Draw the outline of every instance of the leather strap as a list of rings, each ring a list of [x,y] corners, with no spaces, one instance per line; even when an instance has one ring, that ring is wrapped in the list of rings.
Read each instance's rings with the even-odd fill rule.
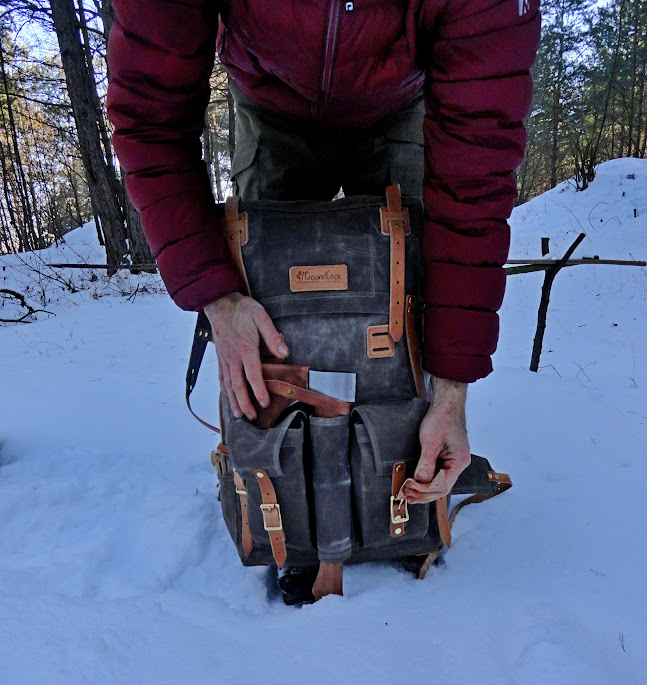
[[[217,449],[211,452],[211,463],[216,469],[219,476],[226,475],[228,471],[227,466],[227,459],[228,451],[225,445],[221,444],[218,445]]]
[[[404,298],[405,278],[405,236],[411,233],[408,209],[402,207],[400,188],[399,183],[386,188],[387,207],[380,208],[381,222],[381,230],[384,235],[390,235],[390,300],[389,331],[394,342],[399,342],[402,337],[404,329],[404,316],[405,302]]]
[[[187,370],[186,379],[186,392],[185,397],[187,406],[190,412],[201,424],[217,433],[220,433],[220,429],[203,420],[193,411],[190,401],[190,396],[197,382],[198,374],[208,342],[212,339],[211,327],[208,319],[204,311],[201,311],[198,316],[194,333],[194,337]]]
[[[417,338],[416,333],[415,307],[416,301],[414,296],[408,295],[406,299],[405,328],[408,353],[411,367],[415,382],[418,397],[422,399],[426,399],[426,391]]]
[[[492,498],[504,492],[512,487],[511,477],[507,474],[488,471],[488,480],[496,485],[492,493],[478,493],[471,496],[459,503],[453,510],[451,516],[447,520],[447,498],[442,498],[436,501],[439,526],[441,537],[444,543],[448,548],[451,544],[451,529],[457,514],[465,506],[475,503],[479,503]],[[427,572],[442,551],[442,547],[428,555],[420,569],[418,575],[419,579],[424,579]],[[441,522],[443,507],[444,505],[444,516],[446,523],[445,530],[443,534],[443,524]],[[445,539],[444,535],[448,537],[448,543]]]
[[[451,547],[451,531],[448,520],[448,497],[444,496],[437,500],[436,501],[437,522],[441,539],[445,546]]]
[[[262,363],[262,371],[264,380],[280,380],[304,388],[308,388],[308,375],[309,367],[305,366],[293,365],[278,363]],[[263,430],[272,427],[278,418],[294,401],[291,396],[285,397],[275,394],[271,394],[269,407],[263,408],[252,395],[252,401],[257,414],[256,425]]]
[[[239,213],[239,196],[229,196],[225,202],[225,219],[223,223],[223,228],[228,245],[237,267],[245,282],[247,294],[251,294],[242,254],[242,248],[248,241],[248,219],[246,213]]]
[[[479,503],[492,498],[508,490],[512,487],[512,482],[510,476],[504,473],[499,473],[492,471],[488,471],[488,480],[496,485],[493,492],[489,493],[478,493],[473,495],[459,503],[453,510],[448,522],[449,529],[452,526],[458,512],[465,506],[475,503]]]
[[[248,514],[247,499],[247,492],[244,480],[236,470],[234,470],[234,484],[236,489],[236,493],[239,495],[241,512],[242,528],[242,544],[245,556],[249,556],[253,548],[253,542],[250,531]]]
[[[259,485],[262,496],[261,512],[263,517],[265,530],[268,532],[273,556],[277,564],[278,568],[282,568],[285,562],[287,554],[285,543],[285,537],[282,522],[279,503],[278,504],[274,487],[267,473],[262,469],[255,469],[254,474]]]
[[[319,417],[332,418],[342,415],[349,415],[352,409],[352,403],[339,400],[315,391],[300,387],[296,385],[279,380],[266,380],[265,384],[269,392],[284,397],[289,398],[293,401],[300,401],[315,407],[315,415]]]
[[[392,486],[390,502],[390,534],[392,538],[403,537],[405,530],[404,525],[409,518],[408,509],[408,505],[406,499],[396,499],[397,496],[406,478],[406,462],[400,461],[394,464],[392,472]]]

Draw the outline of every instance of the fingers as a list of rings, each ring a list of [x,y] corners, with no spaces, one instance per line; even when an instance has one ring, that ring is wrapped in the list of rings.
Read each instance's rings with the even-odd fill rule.
[[[421,483],[413,479],[408,479],[403,486],[402,493],[410,504],[424,503],[429,503],[448,495],[451,488],[447,480],[446,473],[442,468],[430,483]]]
[[[231,380],[231,387],[232,393],[235,398],[239,411],[237,416],[232,402],[232,411],[237,418],[240,418],[242,412],[250,422],[256,420],[256,413],[248,394],[247,387],[242,365],[229,365],[229,369]]]
[[[422,442],[421,446],[422,450],[420,458],[414,474],[414,479],[420,483],[430,483],[434,478],[437,466],[437,460],[443,446],[441,439],[433,435]]]
[[[219,376],[222,372],[221,389],[224,391],[228,398],[233,415],[237,418],[241,418],[242,414],[234,392],[233,391],[231,381],[231,377],[228,364],[223,360],[219,358]]]
[[[227,396],[230,404],[231,410],[235,418],[240,418],[244,414],[251,421],[255,420],[256,413],[249,397],[247,390],[247,386],[241,365],[230,365],[226,360],[219,357],[218,361],[220,386]]]
[[[245,375],[259,404],[264,408],[269,406],[270,399],[269,394],[266,388],[262,373],[262,367],[259,355],[257,350],[248,350],[242,357]]]
[[[260,307],[254,314],[254,321],[261,335],[271,354],[279,358],[286,358],[289,354],[289,350],[283,341],[283,337],[276,329],[270,317],[262,307]]]

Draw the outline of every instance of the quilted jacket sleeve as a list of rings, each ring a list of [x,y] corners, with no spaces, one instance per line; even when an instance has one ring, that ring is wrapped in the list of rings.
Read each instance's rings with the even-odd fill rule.
[[[114,0],[116,19],[110,34],[108,56],[111,77],[107,101],[108,115],[115,129],[113,141],[118,158],[127,172],[126,186],[133,203],[141,215],[143,228],[170,295],[181,308],[196,311],[218,298],[242,288],[243,283],[231,260],[227,246],[219,231],[214,202],[201,149],[200,137],[209,96],[209,79],[214,60],[217,22],[217,3],[212,0]]]
[[[518,194],[513,172],[522,161],[527,137],[522,123],[530,109],[532,93],[530,70],[535,57],[540,33],[539,0],[449,0],[423,42],[429,46],[425,87],[427,114],[424,123],[426,167],[424,189],[425,218],[424,243],[425,271],[425,338],[422,363],[433,376],[469,383],[487,375],[492,369],[491,356],[498,341],[498,314],[505,288],[505,272],[502,267],[507,259],[510,239],[508,220]]]

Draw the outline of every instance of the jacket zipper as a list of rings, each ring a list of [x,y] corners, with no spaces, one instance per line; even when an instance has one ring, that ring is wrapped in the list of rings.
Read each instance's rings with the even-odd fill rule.
[[[340,15],[341,0],[331,0],[327,25],[321,83],[320,82],[321,95],[311,108],[313,117],[317,117],[319,107],[327,102],[330,95],[330,90],[332,78],[332,70],[337,40]]]

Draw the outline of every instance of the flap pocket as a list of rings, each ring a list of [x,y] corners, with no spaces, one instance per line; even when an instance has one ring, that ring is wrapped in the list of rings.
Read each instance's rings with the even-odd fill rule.
[[[367,442],[371,444],[376,473],[381,476],[390,476],[395,463],[401,461],[410,462],[415,459],[416,464],[420,455],[419,426],[427,411],[429,404],[425,399],[413,398],[413,400],[388,402],[357,406],[353,411],[356,438],[360,445]],[[358,417],[362,423],[357,422]]]
[[[228,438],[231,461],[243,478],[252,477],[254,469],[264,469],[270,477],[278,477],[284,474],[281,462],[281,456],[282,448],[295,447],[301,454],[304,437],[305,412],[297,410],[288,415],[281,423],[274,427],[267,429],[260,429],[244,418],[234,419],[229,423]],[[289,455],[293,450],[285,449],[284,454]]]

